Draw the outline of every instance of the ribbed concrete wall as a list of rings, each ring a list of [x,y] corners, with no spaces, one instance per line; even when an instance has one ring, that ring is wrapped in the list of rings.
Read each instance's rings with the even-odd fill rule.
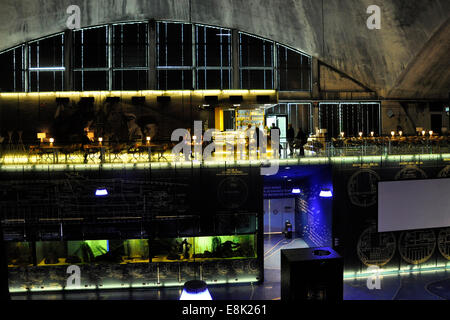
[[[81,7],[81,27],[122,21],[154,19],[163,20],[189,21],[238,29],[283,43],[312,55],[347,74],[378,93],[383,98],[447,98],[450,85],[449,60],[448,56],[450,39],[450,1],[445,0],[247,0],[22,0],[0,0],[0,50],[66,29],[67,7],[73,4]],[[381,30],[370,30],[366,27],[367,7],[372,4],[379,5],[381,9]]]

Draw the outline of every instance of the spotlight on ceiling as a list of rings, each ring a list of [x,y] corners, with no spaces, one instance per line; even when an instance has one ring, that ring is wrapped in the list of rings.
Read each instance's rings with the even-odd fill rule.
[[[180,297],[180,300],[212,300],[212,298],[206,284],[206,282],[199,280],[190,280],[192,281],[187,281],[184,285],[184,287],[182,293]]]
[[[298,188],[293,188],[292,190],[292,194],[300,194],[301,192],[302,191]]]
[[[106,188],[98,188],[97,190],[96,188],[95,195],[98,196],[107,196],[108,194],[108,192]]]
[[[323,188],[320,192],[319,196],[323,198],[329,198],[333,197],[332,191],[328,188]]]

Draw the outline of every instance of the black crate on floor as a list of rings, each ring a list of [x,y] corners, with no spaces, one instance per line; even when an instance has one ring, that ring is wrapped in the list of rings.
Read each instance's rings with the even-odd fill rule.
[[[327,247],[317,248],[291,249],[281,250],[281,300],[320,300],[339,301],[343,300],[343,261],[340,255],[332,249]]]

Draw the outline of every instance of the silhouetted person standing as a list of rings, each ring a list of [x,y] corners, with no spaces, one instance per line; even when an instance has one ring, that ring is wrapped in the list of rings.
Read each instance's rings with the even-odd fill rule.
[[[290,155],[292,156],[294,153],[294,148],[295,132],[293,126],[292,128],[292,124],[289,124],[288,127],[286,137],[287,135],[287,140],[289,148]]]
[[[86,131],[84,131],[82,138],[82,149],[84,153],[84,163],[87,163],[88,152],[86,148],[87,146],[91,144],[91,141],[89,137],[88,136],[88,132]]]
[[[304,156],[304,147],[303,147],[307,142],[307,137],[306,132],[305,134],[301,128],[299,128],[296,138],[296,142],[298,145],[299,150],[300,148],[300,156]]]
[[[262,135],[264,134],[259,127],[260,126],[256,126],[253,138],[255,139],[256,143],[256,153],[258,158],[263,151],[262,149],[260,150],[261,145],[260,141],[261,143]]]

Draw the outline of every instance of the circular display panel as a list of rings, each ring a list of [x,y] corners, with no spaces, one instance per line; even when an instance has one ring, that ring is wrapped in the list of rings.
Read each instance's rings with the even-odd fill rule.
[[[255,272],[259,270],[258,261],[255,259],[253,259],[249,261],[247,267],[250,272]]]
[[[349,198],[352,203],[357,206],[364,207],[369,207],[377,203],[377,184],[381,177],[374,171],[369,169],[361,169],[353,174],[350,178],[348,182],[347,189]]]
[[[438,175],[439,178],[450,178],[450,165],[448,165],[440,171]]]
[[[438,242],[438,248],[441,254],[448,260],[450,260],[450,228],[446,228],[439,231],[438,239],[437,244]]]
[[[410,231],[402,232],[399,239],[399,251],[402,258],[407,262],[415,265],[423,263],[430,259],[434,252],[436,245],[436,238],[434,232],[431,230],[419,230],[417,231]]]
[[[218,188],[218,199],[221,204],[225,207],[229,209],[236,209],[242,206],[246,202],[248,195],[248,188],[246,183],[241,178],[235,177],[227,177],[220,182]]]
[[[398,172],[397,173],[395,177],[395,180],[401,180],[418,179],[422,179],[427,178],[427,174],[421,169],[415,166],[406,166]]]
[[[378,233],[376,227],[377,226],[372,226],[363,231],[359,238],[357,246],[357,252],[358,256],[362,263],[368,266],[376,265],[381,267],[387,264],[393,257],[395,253],[396,247],[396,240],[394,234],[391,232]]]
[[[232,262],[232,266],[235,273],[240,274],[244,273],[244,268],[245,266],[243,261],[241,260],[237,260]]]

